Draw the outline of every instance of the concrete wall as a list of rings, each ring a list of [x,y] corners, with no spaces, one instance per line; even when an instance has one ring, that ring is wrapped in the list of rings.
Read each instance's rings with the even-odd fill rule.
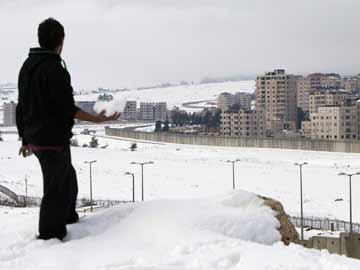
[[[292,138],[250,138],[228,137],[213,136],[193,135],[174,134],[164,133],[151,133],[131,131],[123,129],[110,128],[106,128],[105,133],[110,136],[115,136],[141,140],[181,144],[190,144],[215,146],[238,147],[274,148],[285,149],[310,150],[317,151],[339,152],[356,153],[360,153],[360,141],[344,141],[316,140]]]
[[[331,237],[327,238],[327,245],[326,249],[332,254],[341,254],[341,243],[340,238],[329,238]]]
[[[326,237],[316,236],[312,238],[313,242],[313,248],[316,249],[320,250],[325,249],[327,249],[327,239]]]
[[[300,241],[300,244],[305,247],[310,248],[321,250],[325,249],[329,251],[329,253],[334,254],[344,255],[353,258],[360,259],[360,234],[356,233],[349,235],[349,233],[341,233],[339,238],[332,237],[316,236],[306,240]]]
[[[343,254],[349,257],[354,258],[360,259],[360,234],[354,233],[351,234],[351,235],[348,233],[342,233],[341,235],[340,233],[341,245],[341,254]]]

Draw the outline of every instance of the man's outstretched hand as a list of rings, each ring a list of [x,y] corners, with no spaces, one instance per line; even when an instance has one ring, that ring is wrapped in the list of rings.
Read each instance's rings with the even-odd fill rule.
[[[121,113],[117,112],[116,112],[113,114],[109,116],[106,116],[106,111],[105,110],[101,111],[97,116],[96,114],[97,122],[98,123],[110,121],[114,121],[118,119],[120,117]]]
[[[32,155],[32,153],[31,148],[27,145],[23,145],[19,150],[19,155],[21,155],[25,158]]]
[[[74,118],[83,121],[87,121],[96,123],[100,123],[110,121],[114,121],[118,119],[120,117],[121,113],[115,113],[110,116],[106,116],[105,113],[107,112],[103,111],[100,111],[102,112],[96,115],[92,115],[84,111],[80,110],[76,113]]]

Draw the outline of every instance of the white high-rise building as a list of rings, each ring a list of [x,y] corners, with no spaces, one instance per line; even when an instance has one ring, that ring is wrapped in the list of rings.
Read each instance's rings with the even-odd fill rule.
[[[296,113],[297,103],[297,76],[286,74],[284,70],[275,70],[272,72],[267,72],[263,75],[257,77],[256,84],[256,110],[261,114],[265,114],[265,123],[267,132],[271,134],[276,134],[285,129],[288,130],[296,130],[296,121],[297,117]]]
[[[16,103],[12,101],[8,103],[4,103],[3,108],[3,122],[4,126],[15,126],[16,124],[16,109],[17,103]]]
[[[94,101],[78,101],[77,103],[76,101],[76,106],[77,106],[82,110],[88,113],[92,114],[96,114],[96,112],[94,110],[94,106],[96,102]]]
[[[135,101],[127,101],[123,112],[122,113],[121,117],[122,119],[131,120],[136,120],[137,118],[137,102]]]
[[[165,121],[167,117],[167,103],[165,102],[151,103],[141,102],[140,105],[140,118],[143,120],[156,120]]]
[[[250,93],[238,92],[234,94],[231,94],[226,92],[220,94],[217,100],[217,107],[223,111],[224,112],[229,110],[233,105],[237,104],[243,109],[249,109],[251,106],[252,95]]]

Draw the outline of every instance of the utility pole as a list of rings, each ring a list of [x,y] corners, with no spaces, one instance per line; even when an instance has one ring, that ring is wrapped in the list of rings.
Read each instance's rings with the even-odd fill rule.
[[[341,173],[337,174],[340,176],[348,176],[349,178],[349,192],[350,208],[350,235],[351,235],[353,231],[352,220],[352,176],[359,175],[360,175],[360,172],[354,173],[353,174],[341,172]]]
[[[90,207],[92,213],[93,211],[93,196],[92,179],[92,164],[98,162],[95,160],[91,161],[86,161],[83,163],[89,164],[90,174],[90,205],[91,203]]]
[[[228,163],[232,163],[232,167],[233,183],[233,190],[235,190],[235,163],[240,161],[240,159],[235,159],[237,160],[227,160]]]
[[[299,166],[300,174],[300,193],[301,215],[301,240],[304,240],[304,226],[303,209],[303,189],[302,172],[302,168],[303,166],[309,164],[306,162],[302,162],[304,163],[296,163],[293,165]]]
[[[135,202],[135,177],[134,173],[126,172],[125,175],[131,175],[132,177],[132,201]]]
[[[26,208],[27,206],[28,194],[27,189],[28,191],[28,185],[27,176],[25,176],[25,204],[24,202],[25,206]]]
[[[153,161],[150,161],[146,162],[131,162],[130,164],[136,165],[140,165],[141,167],[142,185],[141,183],[142,187],[142,201],[144,201],[144,168],[143,170],[144,166],[145,165],[150,164],[154,164],[154,162]]]

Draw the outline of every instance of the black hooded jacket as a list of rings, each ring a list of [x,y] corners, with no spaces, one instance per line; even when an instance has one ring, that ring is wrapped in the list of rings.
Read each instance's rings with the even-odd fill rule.
[[[31,144],[41,146],[63,146],[69,144],[72,136],[71,130],[74,124],[74,117],[79,108],[75,106],[70,76],[66,69],[62,66],[62,61],[60,56],[54,52],[39,48],[32,48],[20,71],[18,82],[19,95],[18,96],[18,104],[16,110],[16,121],[19,134],[23,141],[23,145]]]

